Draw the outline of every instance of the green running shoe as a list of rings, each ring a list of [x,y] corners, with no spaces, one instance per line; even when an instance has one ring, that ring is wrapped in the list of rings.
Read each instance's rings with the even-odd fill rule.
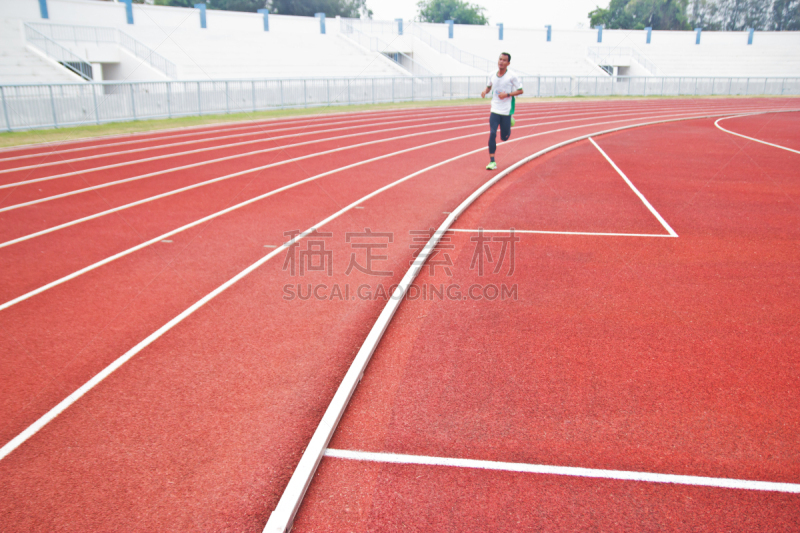
[[[497,167],[496,162],[490,162],[486,167],[487,170],[496,170]]]

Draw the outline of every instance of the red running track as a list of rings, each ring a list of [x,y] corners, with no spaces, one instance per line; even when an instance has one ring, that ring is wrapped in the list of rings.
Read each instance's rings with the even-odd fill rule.
[[[796,382],[800,284],[795,273],[800,256],[800,194],[791,154],[753,143],[744,150],[707,120],[643,128],[600,137],[596,140],[678,232],[678,239],[520,233],[514,275],[494,274],[493,265],[481,276],[469,268],[475,251],[474,232],[454,234],[453,276],[421,274],[416,285],[517,284],[519,300],[417,300],[404,302],[390,326],[330,445],[332,449],[794,483],[800,480],[796,438],[800,431]],[[378,531],[402,529],[448,531],[596,530],[796,531],[800,494],[792,494],[408,464],[395,464],[325,457],[293,530]],[[505,179],[477,201],[454,227],[584,232],[665,234],[622,180],[586,141],[545,156]],[[797,113],[772,119],[797,122]],[[757,125],[762,116],[735,120]]]
[[[194,303],[287,239],[284,231],[305,230],[380,187],[451,158],[475,151],[399,184],[346,211],[320,229],[332,235],[300,241],[300,251],[312,240],[323,240],[332,257],[331,272],[308,272],[301,278],[283,270],[285,252],[268,261],[162,335],[0,460],[0,518],[9,530],[260,530],[277,502],[322,413],[384,302],[379,292],[401,278],[413,253],[414,231],[438,226],[444,216],[487,179],[484,134],[448,141],[471,132],[456,131],[334,153],[259,172],[258,179],[228,181],[168,197],[0,249],[7,273],[3,301],[203,216],[293,181],[408,148],[419,149],[346,169],[245,206],[146,247],[0,311],[4,340],[0,360],[3,443],[8,442],[108,365]],[[675,250],[688,236],[668,207],[679,206],[692,225],[701,214],[685,208],[688,193],[701,194],[672,174],[653,181],[645,194],[677,228],[680,238],[615,243],[580,237],[578,250],[563,250],[563,236],[542,236],[550,260],[519,243],[518,277],[542,283],[550,276],[539,302],[521,299],[514,304],[532,309],[525,338],[547,337],[568,355],[551,358],[559,373],[525,360],[529,351],[510,346],[512,358],[481,367],[482,372],[459,366],[477,359],[463,356],[462,331],[488,349],[496,341],[480,328],[509,326],[515,305],[488,317],[427,302],[437,320],[407,321],[414,308],[404,303],[345,420],[344,433],[369,390],[384,389],[389,401],[366,408],[377,413],[394,404],[408,406],[412,415],[392,442],[420,446],[402,453],[418,453],[438,438],[437,454],[487,450],[482,433],[470,428],[482,414],[462,416],[454,426],[449,409],[483,405],[505,429],[490,450],[517,454],[500,460],[528,460],[536,454],[523,440],[514,447],[515,422],[533,411],[534,398],[483,394],[498,379],[549,381],[553,398],[567,390],[609,417],[628,398],[650,392],[642,383],[619,399],[602,386],[619,378],[624,356],[637,348],[618,338],[634,328],[616,327],[633,310],[673,325],[663,311],[638,309],[639,298],[648,292],[620,273],[620,258],[658,270],[660,261],[683,261],[703,271],[713,236],[698,230],[702,239],[687,252]],[[479,212],[590,231],[664,232],[627,190],[617,188],[607,164],[584,145],[575,145],[515,172],[474,206],[459,224]],[[557,142],[595,131],[670,116],[791,108],[793,100],[722,100],[681,103],[659,101],[523,105],[519,112],[550,123],[546,116],[587,113],[583,121],[515,129],[513,141],[499,147],[501,167]],[[336,477],[337,464],[365,472],[375,466],[327,459],[296,528],[334,530],[346,514],[340,507],[319,507],[318,499],[364,509],[363,500],[343,501],[325,494],[326,482],[365,491],[380,504],[380,492],[355,476]],[[503,500],[481,490],[501,478],[492,475],[476,486],[460,481],[464,489],[430,501],[427,515],[454,529],[481,528]],[[407,359],[418,355],[396,344],[398,338],[412,346],[423,323],[444,343],[438,352],[450,373],[397,383],[379,375],[383,353]],[[21,235],[40,230],[42,218],[62,221],[91,212],[89,204],[56,201],[40,204],[34,217],[29,206],[5,213]],[[377,268],[393,273],[379,277],[348,269],[352,253],[363,264],[366,252],[346,241],[346,233],[366,231],[392,233],[386,249],[374,249]],[[650,454],[627,454],[622,431],[608,431],[590,457],[612,468],[645,465]],[[109,206],[191,182],[191,172],[176,172],[176,179],[150,191],[147,185],[90,193]],[[641,132],[651,132],[652,165],[663,169],[668,154],[660,154],[663,128],[692,128],[694,122],[622,133],[597,139],[632,139],[638,151]],[[588,395],[575,353],[593,348],[607,363]],[[461,501],[477,486],[487,505],[473,507],[463,520],[440,510],[446,500]],[[387,500],[370,527],[385,530],[405,519],[403,504]],[[716,476],[714,458],[679,450],[656,466],[674,466],[687,457]],[[777,453],[771,467],[753,473],[796,483],[797,471],[784,471],[784,456]],[[352,449],[369,449],[373,434],[398,430],[391,418],[371,426]],[[585,438],[585,427],[563,428],[554,420],[551,448],[561,448],[564,435]],[[366,286],[373,298],[337,299],[331,286]],[[591,503],[599,482],[592,481],[581,490],[591,517],[609,509]],[[415,488],[406,466],[389,483],[398,493]],[[698,417],[706,406],[684,399],[667,406]],[[664,341],[675,338],[677,349],[697,344],[692,335],[659,332]],[[295,298],[298,285],[319,287],[324,300]],[[715,382],[730,386],[719,366],[724,352],[713,352]],[[586,459],[586,447],[574,443],[563,452],[576,460]],[[563,165],[571,179],[547,186]],[[597,118],[603,106],[612,114],[637,110],[640,114]],[[771,221],[793,241],[791,222]],[[576,282],[571,300],[558,289],[566,281]],[[459,406],[456,392],[472,390],[476,395]],[[627,146],[616,153],[608,152],[625,169]],[[468,234],[456,234],[457,250],[468,249]],[[590,185],[580,173],[587,167],[599,170]],[[670,295],[678,303],[695,294],[687,289]],[[440,478],[409,500],[440,489]],[[632,530],[641,528],[633,509],[626,522]],[[465,273],[466,254],[453,266],[456,274]],[[396,371],[419,377],[417,363]],[[739,145],[711,126],[732,151]],[[795,313],[796,297],[789,295],[785,314]],[[551,494],[574,490],[557,480]],[[608,298],[608,307],[591,306],[601,293]],[[337,435],[333,448],[356,442]],[[788,407],[771,397],[778,417]],[[674,284],[697,282],[689,271]],[[669,383],[688,387],[692,381],[673,377]],[[613,341],[614,351],[599,350],[598,345]],[[515,207],[537,203],[547,204],[536,210]],[[760,443],[754,429],[748,450]],[[544,173],[531,182],[529,168]],[[623,489],[637,494],[661,489]],[[641,380],[653,378],[645,364]],[[514,209],[492,209],[492,201]],[[527,476],[519,484],[542,483]],[[727,329],[713,342],[726,342]],[[441,395],[442,382],[453,395]],[[568,303],[584,301],[578,311]],[[542,424],[533,419],[527,431]],[[511,219],[484,219],[501,224]],[[696,423],[683,434],[694,435]]]

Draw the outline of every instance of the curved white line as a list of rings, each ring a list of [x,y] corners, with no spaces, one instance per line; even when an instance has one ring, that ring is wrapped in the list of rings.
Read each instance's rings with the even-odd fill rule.
[[[356,124],[346,121],[342,121],[325,124],[317,124],[313,126],[347,124],[347,126],[323,130],[305,131],[297,133],[273,137],[269,134],[279,132],[308,129],[308,125],[251,132],[203,138],[113,152],[108,152],[71,159],[61,159],[54,161],[4,169],[0,170],[0,174],[15,172],[97,159],[108,157],[112,157],[180,146],[184,146],[228,139],[259,135],[264,136],[259,139],[238,143],[224,144],[203,149],[206,150],[219,149],[261,142],[346,130],[411,122],[419,122],[418,118],[399,120],[392,120],[381,122],[373,122],[366,120],[354,122],[369,122],[365,124]],[[437,118],[449,116],[447,114],[429,115]],[[470,120],[470,119],[453,120],[447,122],[460,122]],[[50,152],[43,155],[57,154],[61,152]],[[150,142],[157,142],[164,138],[158,138]],[[420,128],[427,124],[419,124]],[[20,157],[34,157],[25,155]],[[473,114],[478,116],[478,111]],[[0,161],[8,161],[8,158]]]
[[[766,145],[784,150],[798,154],[800,154],[800,151],[779,145],[771,143],[751,137],[740,134],[726,129],[719,125],[719,121],[726,120],[732,118],[737,118],[732,116],[733,117],[724,117],[719,119],[715,122],[715,126],[722,131],[730,134]]]
[[[108,182],[51,196],[29,201],[0,208],[0,213],[96,190],[168,173],[225,161],[284,149],[371,134],[389,132],[402,129],[416,128],[425,126],[405,126],[400,128],[392,128],[370,132],[362,132],[297,143],[248,152],[161,170],[115,181]],[[164,159],[174,156],[203,152],[204,150],[200,149],[142,159],[57,175],[4,185],[0,185],[0,189],[23,185],[102,170],[155,160]],[[351,146],[361,146],[420,135],[437,133],[481,125],[484,122],[478,121],[472,126],[466,125],[438,130],[425,131],[420,133],[368,142]],[[540,122],[529,125],[519,125],[516,129],[567,122],[585,120],[584,115],[578,118],[548,122]],[[626,113],[619,113],[615,116],[639,115],[653,110]],[[443,122],[424,125],[427,126],[447,124],[451,122]],[[240,144],[249,144],[256,141],[248,141]],[[560,114],[549,118],[560,118]],[[520,115],[526,119],[530,115]]]
[[[705,115],[688,118],[670,119],[620,127],[581,136],[556,144],[525,158],[498,174],[478,189],[449,214],[416,258],[392,295],[370,331],[337,390],[303,454],[278,504],[263,529],[263,533],[284,533],[290,529],[304,496],[337,426],[378,344],[408,289],[443,235],[463,212],[480,196],[493,185],[511,172],[532,160],[556,149],[588,138],[642,126],[702,118],[711,118],[719,115]]]
[[[270,196],[338,172],[391,157],[449,142],[486,134],[478,133],[436,141],[376,157],[319,174],[287,185],[245,201],[202,218],[99,261],[21,295],[0,305],[1,311],[104,265],[195,226]],[[87,221],[115,212],[191,189],[209,183],[284,164],[285,161],[237,173],[162,194],[98,213],[0,244],[0,248],[8,246]],[[521,140],[585,126],[574,126],[521,137],[508,142],[517,142]],[[323,155],[324,151],[314,155]],[[596,125],[590,123],[589,127]]]
[[[27,150],[88,142],[113,140],[121,138],[142,137],[129,142],[144,142],[166,138],[172,138],[218,132],[269,126],[289,124],[296,121],[312,123],[320,118],[354,115],[370,117],[401,116],[405,110],[390,109],[382,112],[366,111],[345,111],[333,113],[301,115],[285,118],[259,119],[179,127],[95,137],[86,137],[74,139],[41,143],[34,143],[0,148],[0,155],[17,150]],[[98,143],[86,148],[111,146],[124,143]],[[433,114],[441,109],[436,107],[421,107],[414,110],[431,110]],[[187,132],[175,135],[159,136],[158,134],[172,132]],[[45,155],[51,152],[42,151],[30,155]],[[473,105],[468,105],[463,108],[476,107]],[[82,149],[81,146],[72,150]]]
[[[6,444],[0,450],[0,461],[12,452],[89,391],[138,353],[215,297],[293,244],[303,239],[315,231],[364,202],[381,193],[428,171],[475,153],[485,150],[485,147],[478,149],[435,164],[413,173],[380,188],[352,203],[304,231],[292,240],[283,244],[212,291],[140,342],[101,371]]]
[[[247,145],[279,139],[289,138],[302,134],[294,134],[277,137],[238,142],[208,148],[204,148],[149,157],[75,171],[4,184],[0,184],[0,189],[10,188],[94,172],[104,170],[142,163],[166,159],[173,157],[195,154],[213,150]],[[217,161],[250,155],[258,152],[250,152],[243,154],[239,154],[225,158],[215,159],[204,161],[197,164],[209,164]],[[32,165],[27,167],[18,167],[11,169],[0,170],[0,174],[26,169],[30,170],[38,167],[38,165]],[[561,113],[547,118],[555,118],[578,115],[584,116],[588,113],[575,113],[565,114]],[[652,110],[650,106],[646,109],[631,107],[626,108],[637,110],[626,115],[648,112]],[[590,114],[607,114],[607,110],[601,110]],[[433,124],[424,124],[419,126],[409,125],[408,128],[428,126]],[[135,149],[127,152],[137,152],[146,149]],[[525,116],[529,117],[530,110],[525,110]],[[338,131],[345,128],[338,128],[328,131]],[[305,135],[312,135],[319,132],[310,132]],[[97,157],[102,157],[108,154],[98,154]],[[391,131],[390,130],[381,130],[372,133],[377,133],[381,131]],[[80,158],[73,161],[84,160]],[[662,109],[668,108],[662,105]],[[621,117],[623,114],[616,113]],[[87,158],[94,158],[94,155]],[[57,164],[62,162],[53,162]]]
[[[139,132],[52,142],[31,144],[0,148],[0,161],[9,161],[25,158],[130,144],[149,142],[213,133],[230,132],[307,122],[301,127],[318,126],[317,120],[357,115],[360,119],[356,121],[383,120],[387,118],[413,116],[424,118],[441,115],[444,108],[450,110],[454,108],[432,107],[419,107],[421,108],[397,109],[376,112],[370,111],[349,111],[311,115],[299,115],[295,117],[219,123],[215,125],[203,125],[164,129],[156,132]],[[536,111],[546,113],[559,113],[574,109],[591,110],[598,109],[607,112],[631,107],[626,104],[611,101],[612,107],[606,103],[594,105],[550,104],[536,105]],[[20,150],[26,150],[86,142],[111,140],[131,137],[144,137],[138,139],[108,143],[98,143],[86,146],[54,151],[44,151],[4,158],[2,154]],[[485,102],[455,107],[460,110],[485,112]],[[186,132],[173,135],[157,135],[161,133],[179,132]],[[344,123],[348,121],[326,123],[325,125],[332,125]],[[653,107],[662,104],[653,100]],[[262,130],[268,132],[279,130]],[[619,107],[613,106],[619,103]]]
[[[255,202],[304,184],[338,172],[394,156],[452,141],[461,140],[483,134],[484,133],[463,136],[437,141],[387,154],[322,173],[287,185],[250,199],[187,224],[94,263],[56,280],[39,287],[0,305],[1,311],[91,271],[176,234]],[[0,244],[1,247],[16,243],[99,217],[107,214],[149,201],[151,199],[147,199],[100,213],[58,226],[11,241]],[[575,126],[533,134],[508,141],[515,142],[535,137],[568,130],[630,120],[630,119],[621,120],[585,125]],[[153,198],[162,198],[184,190],[179,189]],[[239,172],[239,175],[260,169]],[[671,236],[678,237],[672,231]]]
[[[331,126],[345,124],[351,125],[373,121],[412,117],[407,120],[395,120],[390,123],[408,122],[423,119],[452,116],[452,111],[445,112],[441,109],[436,109],[426,113],[406,113],[402,112],[381,114],[377,114],[355,120],[341,120],[333,122],[320,122],[331,115],[318,115],[313,119],[300,120],[305,117],[278,122],[253,124],[242,126],[192,132],[173,135],[155,136],[112,143],[104,143],[60,150],[38,152],[9,157],[1,157],[2,151],[0,149],[0,163],[10,161],[55,155],[111,147],[160,141],[208,134],[238,132],[234,134],[217,137],[211,137],[139,149],[98,154],[97,157],[123,154],[150,149],[159,149],[171,146],[176,146],[222,139],[302,129],[310,127]],[[486,113],[482,106],[471,105],[458,109],[462,110],[461,116],[465,116],[464,109],[469,113]],[[543,109],[536,108],[536,112],[542,113],[542,115],[560,113],[568,110],[551,108]],[[608,106],[599,108],[574,107],[582,112],[597,110],[597,113],[609,113]],[[654,102],[652,106],[637,106],[623,105],[614,108],[614,111],[636,108],[643,109],[659,105]],[[51,165],[84,160],[86,157],[67,160],[61,160],[49,163]],[[36,168],[40,165],[2,169],[6,172],[32,168]],[[284,126],[293,125],[287,128],[265,129],[270,126]],[[385,124],[390,122],[378,123],[373,122],[362,126]],[[247,133],[242,132],[255,129],[259,131]],[[114,137],[102,137],[98,139],[110,139]],[[5,150],[11,150],[19,148],[14,147]],[[306,123],[298,126],[299,122]]]

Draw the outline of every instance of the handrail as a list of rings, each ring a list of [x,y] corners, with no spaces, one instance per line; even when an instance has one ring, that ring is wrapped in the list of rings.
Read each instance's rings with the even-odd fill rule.
[[[121,30],[118,30],[119,38],[119,44],[124,48],[131,52],[135,57],[146,60],[149,65],[165,74],[169,78],[177,78],[177,69],[176,65],[142,43]]]
[[[85,59],[81,57],[59,44],[49,37],[36,29],[29,23],[24,23],[26,41],[45,53],[47,57],[56,61],[76,74],[85,80],[92,81],[92,68],[90,63]]]
[[[486,73],[493,71],[497,63],[464,51],[449,43],[436,38],[422,28],[417,24],[412,22],[408,28],[409,33],[423,42],[435,50],[450,56],[463,64],[474,67]],[[525,74],[520,71],[515,71],[519,74]]]
[[[116,28],[56,24],[42,23],[25,23],[29,26],[55,41],[91,42],[100,43],[104,43],[108,42],[117,43]]]
[[[353,25],[344,19],[340,19],[342,22],[342,28],[349,27],[347,30],[342,32],[342,35],[357,42],[357,43],[373,52],[378,52],[384,54],[395,53],[404,61],[392,60],[407,70],[410,65],[410,73],[415,76],[435,76],[437,75],[417,62],[413,58],[402,52],[386,52],[386,50],[392,48],[390,44],[377,37],[369,36],[354,28]]]
[[[440,53],[448,55],[461,63],[478,69],[483,72],[489,72],[495,69],[496,62],[483,58],[462,50],[452,44],[433,37],[430,33],[423,29],[416,22],[409,22],[405,28],[404,33],[413,36]],[[386,22],[355,19],[341,19],[341,33],[350,34],[358,30],[356,26],[363,28],[368,24],[370,33],[398,33],[398,26],[396,22]],[[521,71],[515,70],[520,75],[528,75]]]
[[[611,47],[596,46],[588,48],[587,56],[599,65],[605,59],[611,56],[628,56],[634,59],[644,67],[651,74],[656,75],[658,70],[655,64],[634,47]]]
[[[104,43],[111,43],[118,44],[138,58],[144,60],[153,68],[163,73],[169,78],[177,78],[177,69],[176,65],[141,42],[124,32],[115,28],[107,27],[37,23],[26,23],[27,26],[53,41],[93,42],[97,44]]]

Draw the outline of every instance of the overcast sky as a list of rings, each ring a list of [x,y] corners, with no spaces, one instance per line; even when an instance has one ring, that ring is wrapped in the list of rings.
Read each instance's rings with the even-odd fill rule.
[[[587,14],[597,6],[607,7],[610,0],[465,0],[471,4],[477,4],[485,8],[491,25],[501,22],[508,27],[525,27],[538,28],[551,23],[554,28],[572,29],[581,27],[588,28],[589,22]],[[414,19],[417,13],[417,0],[367,0],[367,7],[373,11],[375,20],[391,20],[401,17],[405,20]]]

